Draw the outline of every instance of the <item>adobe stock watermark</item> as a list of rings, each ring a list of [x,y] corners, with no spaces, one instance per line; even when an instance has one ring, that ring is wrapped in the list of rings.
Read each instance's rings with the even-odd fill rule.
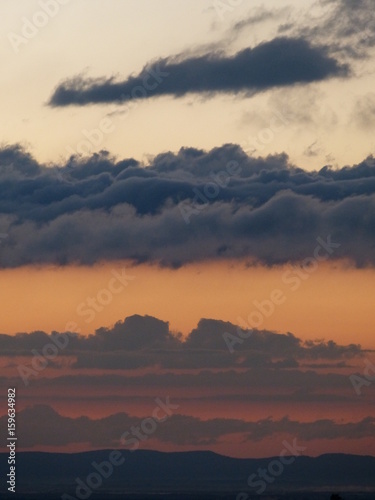
[[[165,78],[169,76],[169,73],[160,69],[159,65],[153,65],[145,68],[141,85],[135,85],[131,90],[130,94],[121,94],[118,102],[124,106],[118,114],[121,122],[127,117],[128,113],[138,107],[138,100],[147,98],[150,94],[153,91],[163,82]],[[101,146],[108,135],[116,131],[116,124],[114,120],[107,115],[101,119],[96,127],[92,129],[82,129],[81,133],[84,138],[77,143],[75,147],[67,146],[65,148],[69,158],[73,155],[88,155],[93,153],[97,148]]]
[[[224,169],[216,173],[211,172],[210,176],[213,180],[205,183],[202,189],[194,188],[192,190],[195,195],[192,201],[183,201],[179,203],[178,207],[183,218],[186,224],[190,224],[190,218],[194,215],[198,215],[209,206],[210,202],[217,198],[221,190],[227,187],[232,177],[240,174],[242,169],[242,168],[237,161],[229,161]]]
[[[214,0],[211,4],[220,20],[223,20],[227,13],[234,12],[235,8],[243,4],[243,0]]]
[[[54,332],[49,336],[50,341],[45,344],[40,352],[36,349],[31,349],[32,359],[30,365],[20,364],[17,367],[18,372],[25,386],[29,386],[31,377],[37,378],[40,373],[50,365],[60,352],[66,349],[71,338],[75,338],[80,331],[76,322],[69,321],[65,327],[66,333],[60,333]],[[99,313],[112,302],[114,296],[119,294],[128,286],[128,282],[136,278],[126,274],[124,267],[120,272],[114,269],[111,270],[112,277],[108,282],[107,287],[100,289],[94,297],[89,296],[77,306],[76,311],[78,316],[86,317],[85,322],[89,323],[93,321],[97,313]]]
[[[94,152],[94,150],[101,146],[105,139],[105,136],[112,133],[117,129],[112,119],[108,117],[105,117],[101,119],[96,127],[92,129],[82,129],[81,133],[84,139],[80,140],[74,148],[70,146],[66,146],[65,149],[68,154],[67,159],[72,156],[81,155],[88,155]]]
[[[108,459],[98,463],[94,460],[91,464],[93,471],[88,474],[84,481],[80,477],[75,478],[76,487],[75,490],[75,496],[65,493],[61,497],[62,500],[78,500],[76,499],[84,500],[89,498],[95,490],[101,487],[103,483],[103,479],[108,479],[113,473],[116,467],[120,467],[125,463],[125,459],[120,450],[114,450],[109,453]]]
[[[167,395],[165,403],[161,399],[157,398],[154,400],[157,404],[152,413],[152,417],[148,417],[142,420],[139,426],[132,426],[129,431],[124,432],[121,436],[120,440],[123,445],[127,447],[130,446],[130,451],[138,450],[140,442],[148,439],[157,429],[160,423],[164,422],[166,420],[172,415],[172,411],[179,408],[179,405],[171,403]],[[160,411],[164,411],[164,417],[159,417]]]
[[[192,201],[181,201],[178,206],[181,214],[186,224],[190,224],[191,217],[198,215],[210,205],[210,203],[218,197],[221,190],[227,187],[232,177],[240,176],[242,168],[235,160],[227,162],[225,169],[219,172],[210,174],[212,181],[206,182],[201,190],[196,187],[192,190],[195,195]],[[252,153],[263,150],[276,136],[277,133],[285,128],[290,122],[291,117],[287,118],[282,112],[275,111],[267,127],[262,128],[258,133],[256,137],[252,136],[247,138],[241,145],[242,149],[247,153]],[[298,100],[295,97],[293,101]]]
[[[285,466],[289,465],[295,462],[296,457],[300,456],[302,452],[306,450],[306,446],[299,446],[295,437],[292,444],[285,440],[282,442],[283,448],[279,455],[279,459],[275,459],[269,462],[267,468],[258,467],[257,473],[250,474],[246,482],[250,488],[254,488],[259,495],[265,492],[269,484],[273,484],[277,477],[281,476],[284,470]],[[247,500],[250,498],[248,494],[243,491],[236,496],[236,500]],[[289,453],[292,455],[287,455]]]
[[[357,395],[360,396],[362,395],[362,388],[363,386],[367,387],[371,385],[371,384],[375,382],[375,366],[367,357],[364,361],[364,368],[362,374],[362,376],[355,374],[350,375],[349,379]]]
[[[22,22],[21,35],[14,32],[9,32],[7,36],[10,43],[15,53],[18,54],[21,48],[26,45],[39,33],[41,29],[45,27],[49,22],[53,18],[59,13],[61,6],[65,5],[71,1],[69,0],[39,0],[38,4],[41,8],[34,12],[30,19],[24,16],[21,19]]]
[[[127,275],[125,269],[121,269],[121,275],[117,270],[111,270],[112,277],[108,282],[106,288],[100,289],[94,297],[90,296],[86,297],[85,301],[81,302],[76,309],[77,316],[85,317],[85,323],[91,323],[95,318],[96,314],[101,312],[107,306],[112,302],[114,296],[119,294],[128,286],[128,282],[135,279],[135,277]]]
[[[7,233],[0,233],[0,244],[3,242],[1,241],[5,239],[8,238],[9,234]]]
[[[236,344],[241,344],[252,335],[254,328],[260,329],[265,319],[273,315],[277,307],[285,303],[289,291],[295,292],[318,269],[320,263],[329,259],[335,251],[342,244],[332,241],[331,234],[324,240],[320,237],[315,238],[318,244],[313,251],[313,255],[304,259],[299,266],[295,266],[289,265],[287,269],[282,273],[281,279],[282,283],[288,287],[285,291],[281,288],[276,288],[271,291],[268,297],[260,301],[256,300],[253,301],[254,310],[248,316],[246,320],[240,316],[236,319],[242,327],[237,329],[237,335],[225,331],[222,336],[230,353],[234,353]]]
[[[272,142],[280,131],[284,130],[286,126],[290,124],[291,117],[287,118],[285,113],[274,111],[268,125],[260,130],[256,136],[250,136],[240,145],[246,153],[252,154],[256,152],[264,150],[266,146]],[[296,97],[293,101],[297,101]]]
[[[59,351],[65,350],[69,343],[69,336],[75,336],[75,331],[70,330],[65,333],[60,333],[54,332],[49,336],[51,341],[45,344],[41,350],[41,352],[35,349],[30,350],[33,355],[30,365],[19,364],[17,367],[18,372],[25,386],[29,386],[31,377],[37,378],[40,373],[59,355]]]
[[[84,480],[78,477],[75,480],[76,485],[75,492],[75,497],[66,493],[61,496],[61,500],[86,500],[97,490],[102,486],[104,479],[109,479],[113,473],[116,467],[122,466],[125,462],[125,458],[123,454],[120,450],[114,450],[109,453],[108,460],[98,463],[96,461],[90,462],[93,469]],[[147,417],[142,420],[138,426],[132,426],[129,431],[124,432],[120,438],[120,442],[126,446],[131,445],[129,451],[135,451],[139,446],[140,441],[145,441],[156,431],[159,425],[167,420],[172,415],[173,411],[179,408],[179,405],[171,403],[168,395],[164,402],[159,398],[155,399],[156,405],[152,412],[152,417]]]
[[[314,2],[307,11],[306,14],[307,21],[311,23],[312,22],[320,22],[322,23],[327,16],[327,11],[326,7],[328,2],[324,0],[315,0]]]

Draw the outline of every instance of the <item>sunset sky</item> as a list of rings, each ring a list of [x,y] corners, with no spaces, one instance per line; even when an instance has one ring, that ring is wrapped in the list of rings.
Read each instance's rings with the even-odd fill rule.
[[[373,0],[243,0],[44,0],[4,0],[0,5],[1,57],[6,69],[0,76],[0,282],[0,373],[0,430],[4,433],[6,388],[17,386],[19,450],[74,451],[122,447],[120,435],[153,413],[156,399],[169,399],[179,408],[139,446],[164,451],[205,449],[236,457],[261,457],[279,453],[284,438],[299,439],[310,456],[330,452],[371,454],[375,448],[375,305],[375,144],[375,12]],[[43,368],[39,355],[53,352]]]

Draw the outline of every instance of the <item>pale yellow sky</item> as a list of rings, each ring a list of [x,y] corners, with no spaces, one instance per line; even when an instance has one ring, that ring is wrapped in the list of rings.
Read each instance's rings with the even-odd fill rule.
[[[112,131],[103,135],[103,140],[89,148],[91,153],[104,148],[121,157],[134,157],[147,163],[147,157],[168,150],[177,151],[182,145],[208,149],[230,142],[239,143],[250,152],[249,139],[262,137],[262,132],[270,127],[271,118],[287,106],[292,113],[283,129],[271,130],[271,139],[255,151],[255,156],[286,151],[295,163],[310,170],[330,163],[340,166],[360,161],[373,151],[374,146],[370,128],[363,130],[352,118],[357,99],[373,90],[373,74],[369,67],[358,76],[345,82],[334,80],[291,89],[266,92],[247,99],[220,96],[204,100],[195,96],[176,99],[165,97],[141,102],[124,117],[112,113],[123,108],[115,105],[104,105],[50,109],[46,103],[57,84],[63,80],[82,73],[91,77],[115,75],[122,79],[137,72],[149,61],[187,51],[196,51],[208,46],[233,52],[247,46],[252,46],[275,36],[277,24],[274,20],[258,24],[244,31],[236,38],[230,30],[233,25],[264,8],[278,9],[292,5],[294,18],[301,19],[311,12],[312,0],[283,2],[273,0],[240,2],[220,16],[211,0],[187,1],[163,0],[157,3],[150,0],[73,0],[59,7],[59,11],[24,44],[19,45],[17,54],[9,38],[13,34],[22,36],[25,24],[42,8],[36,0],[4,1],[0,5],[0,32],[3,42],[0,47],[0,55],[5,68],[0,77],[0,102],[2,113],[0,135],[2,144],[20,142],[40,160],[48,163],[67,159],[71,147],[75,152],[85,137],[84,132],[98,128],[102,119],[109,116]],[[310,146],[315,156],[305,155]],[[309,120],[301,120],[301,111]],[[289,19],[286,10],[285,21]]]

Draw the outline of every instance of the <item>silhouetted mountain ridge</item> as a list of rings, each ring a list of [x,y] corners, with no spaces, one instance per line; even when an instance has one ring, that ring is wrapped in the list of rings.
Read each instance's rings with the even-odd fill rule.
[[[169,492],[238,492],[247,491],[255,495],[255,489],[247,485],[248,477],[252,474],[256,474],[259,468],[267,468],[272,461],[279,460],[279,457],[242,459],[227,457],[208,451],[175,452],[171,453],[143,450],[132,452],[128,450],[119,450],[123,464],[113,467],[113,473],[106,472],[108,477],[102,477],[102,483],[96,492],[120,492],[128,494],[136,492],[146,493]],[[346,490],[357,489],[362,491],[369,490],[375,491],[375,457],[368,456],[337,454],[327,454],[317,457],[300,456],[288,465],[284,466],[282,473],[267,487],[267,492],[280,491],[316,490],[321,488]],[[100,450],[70,454],[35,452],[17,452],[16,482],[18,494],[34,492],[42,494],[54,492],[55,498],[60,498],[61,493],[68,493],[75,498],[76,478],[80,478],[86,485],[88,475],[98,471],[92,463],[101,464],[108,461],[112,450]],[[4,478],[9,470],[6,453],[0,453],[0,474]],[[3,479],[0,491],[6,493],[6,486]]]

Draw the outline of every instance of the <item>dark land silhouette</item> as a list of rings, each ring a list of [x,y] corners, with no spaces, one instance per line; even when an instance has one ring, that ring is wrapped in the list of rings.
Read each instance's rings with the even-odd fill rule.
[[[112,449],[88,452],[68,454],[33,452],[18,452],[16,458],[16,493],[7,492],[6,475],[9,470],[6,453],[0,454],[1,498],[36,500],[59,498],[65,494],[77,499],[77,477],[81,486],[79,493],[82,498],[114,500],[122,497],[130,500],[157,499],[163,498],[184,500],[235,499],[239,493],[247,494],[249,499],[261,498],[272,500],[347,500],[375,498],[375,457],[339,454],[326,454],[315,458],[302,456],[296,457],[294,462],[284,468],[283,472],[268,485],[266,491],[260,495],[247,484],[248,477],[260,468],[267,468],[270,462],[279,458],[251,459],[241,459],[226,457],[210,452],[190,452],[168,453],[140,450],[133,452],[121,449],[122,465],[111,468],[106,465]],[[93,466],[94,461],[102,472]]]

